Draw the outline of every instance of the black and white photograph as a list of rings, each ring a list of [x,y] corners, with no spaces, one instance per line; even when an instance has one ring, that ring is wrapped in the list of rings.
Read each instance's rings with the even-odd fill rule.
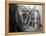
[[[9,3],[9,32],[42,32],[42,26],[43,28],[42,21],[42,6],[38,5],[33,5],[23,4],[19,4]]]

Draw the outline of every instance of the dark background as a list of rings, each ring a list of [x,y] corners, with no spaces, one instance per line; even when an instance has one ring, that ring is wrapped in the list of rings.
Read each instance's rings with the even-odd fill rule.
[[[15,19],[15,13],[17,9],[17,5],[12,3],[13,4],[9,3],[9,28],[10,26],[9,31],[11,32],[15,32],[15,26],[16,28],[15,24],[16,26]]]

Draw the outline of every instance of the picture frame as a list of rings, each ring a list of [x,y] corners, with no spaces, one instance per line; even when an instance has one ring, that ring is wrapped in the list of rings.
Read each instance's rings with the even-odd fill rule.
[[[20,1],[22,2],[18,1],[6,1],[5,4],[5,32],[6,36],[14,35],[18,35],[29,34],[36,34],[41,33],[45,33],[45,3],[41,2],[24,2]],[[43,24],[42,28],[42,32],[18,32],[12,31],[14,32],[10,31],[9,32],[10,29],[10,25],[9,27],[10,23],[10,20],[9,22],[10,18],[9,19],[10,15],[9,17],[10,13],[9,15],[10,11],[9,13],[10,9],[9,11],[10,6],[9,8],[9,3],[12,4],[17,4],[30,5],[35,5],[42,6],[42,16],[41,14],[42,18],[42,26]],[[14,27],[14,29],[15,29],[15,28]]]

